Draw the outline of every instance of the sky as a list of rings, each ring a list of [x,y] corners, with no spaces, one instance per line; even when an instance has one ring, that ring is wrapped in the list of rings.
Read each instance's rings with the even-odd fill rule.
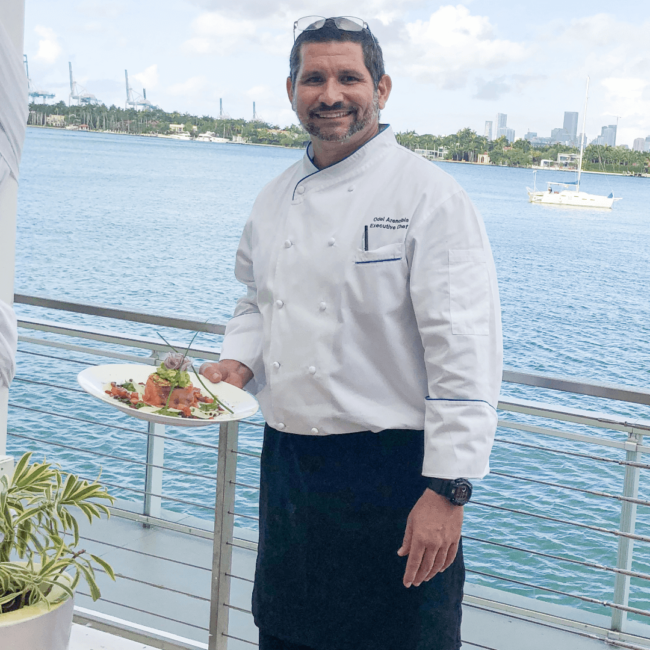
[[[123,106],[126,98],[124,70],[128,69],[131,87],[165,110],[218,116],[220,98],[229,117],[252,119],[254,100],[259,118],[283,126],[297,122],[286,97],[285,82],[288,71],[288,55],[293,42],[293,21],[304,16],[355,15],[367,21],[383,48],[387,73],[393,78],[393,91],[381,118],[396,130],[444,135],[468,126],[483,135],[486,120],[496,121],[496,113],[505,113],[518,138],[530,130],[549,137],[552,128],[562,127],[564,111],[578,111],[581,132],[586,78],[591,77],[586,132],[591,141],[604,125],[619,123],[617,143],[632,146],[634,138],[650,136],[650,7],[647,1],[555,0],[534,3],[518,0],[467,0],[461,4],[422,0],[322,0],[318,2],[303,0],[129,0],[26,0],[25,50],[34,87],[56,93],[56,100],[69,101],[68,61],[72,63],[75,80],[104,103]]]

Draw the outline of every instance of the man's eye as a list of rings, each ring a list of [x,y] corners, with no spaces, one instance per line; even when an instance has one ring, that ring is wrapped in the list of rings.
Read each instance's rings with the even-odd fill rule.
[[[322,81],[321,77],[317,76],[312,76],[303,80],[303,83],[318,83]]]
[[[341,81],[345,83],[352,83],[358,81],[358,78],[352,75],[347,75],[343,77],[342,76]]]

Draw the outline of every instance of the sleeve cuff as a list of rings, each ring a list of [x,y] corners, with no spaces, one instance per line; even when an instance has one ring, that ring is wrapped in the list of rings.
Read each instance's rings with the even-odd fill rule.
[[[229,321],[222,345],[220,359],[232,359],[244,364],[253,371],[254,377],[246,384],[246,389],[253,394],[260,392],[266,383],[263,356],[262,319],[260,312],[254,312],[237,316]]]
[[[489,458],[497,425],[498,417],[496,410],[489,402],[480,400],[426,398],[425,443],[423,470],[423,476],[450,479],[460,478],[479,479],[489,473]]]

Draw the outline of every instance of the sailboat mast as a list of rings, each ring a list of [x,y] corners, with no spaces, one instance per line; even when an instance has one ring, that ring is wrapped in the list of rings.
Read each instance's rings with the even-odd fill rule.
[[[577,191],[580,192],[580,183],[583,159],[584,149],[584,144],[586,136],[586,120],[588,100],[589,81],[590,80],[588,75],[586,82],[586,86],[585,103],[583,113],[583,126],[581,136],[579,165],[578,174],[577,187]]]

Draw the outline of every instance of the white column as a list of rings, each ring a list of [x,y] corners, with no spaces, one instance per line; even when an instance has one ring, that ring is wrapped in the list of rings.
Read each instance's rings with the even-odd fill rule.
[[[18,185],[14,178],[7,178],[0,190],[0,298],[9,304],[13,304],[14,286],[16,223],[16,214]],[[24,0],[0,0],[0,21],[16,49],[21,59],[23,54],[24,28]],[[0,387],[0,456],[4,456],[6,449],[6,434],[8,390]]]

